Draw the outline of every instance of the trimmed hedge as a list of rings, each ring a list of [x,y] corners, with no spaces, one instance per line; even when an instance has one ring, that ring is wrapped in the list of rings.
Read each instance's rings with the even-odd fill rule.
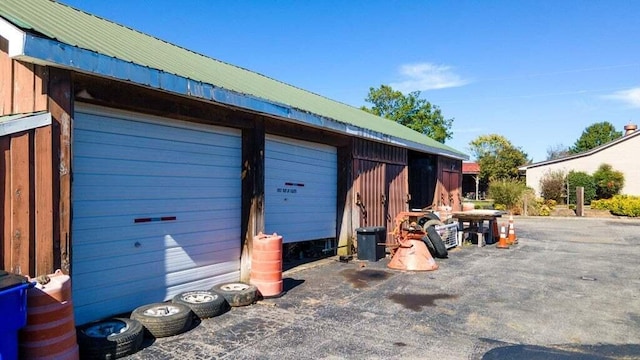
[[[616,195],[610,199],[595,200],[591,202],[591,209],[608,210],[613,214],[621,216],[638,217],[640,216],[640,196]]]

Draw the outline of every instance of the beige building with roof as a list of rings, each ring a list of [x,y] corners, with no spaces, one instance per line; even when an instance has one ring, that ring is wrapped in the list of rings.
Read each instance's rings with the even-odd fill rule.
[[[540,181],[547,174],[554,171],[561,171],[566,174],[571,171],[580,171],[592,174],[603,164],[610,164],[614,170],[624,173],[625,184],[620,193],[631,195],[640,195],[640,168],[637,157],[640,153],[640,132],[636,131],[636,125],[626,125],[624,136],[588,151],[559,159],[544,161],[520,167],[519,170],[526,172],[526,184],[535,190],[537,196],[541,195]]]

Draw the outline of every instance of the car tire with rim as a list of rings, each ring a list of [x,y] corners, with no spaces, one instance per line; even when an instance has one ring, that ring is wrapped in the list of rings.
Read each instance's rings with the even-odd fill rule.
[[[427,228],[427,235],[429,239],[432,243],[434,247],[435,251],[435,256],[438,258],[445,258],[448,256],[448,252],[444,243],[442,239],[438,233],[433,226]]]
[[[151,303],[153,304],[144,305],[137,308],[131,313],[131,318],[139,321],[144,327],[150,335],[156,338],[172,336],[188,330],[192,323],[193,313],[190,308],[186,305],[178,303]]]
[[[240,282],[235,282],[231,283],[223,283],[214,286],[211,290],[220,294],[224,297],[230,306],[235,307],[250,305],[255,302],[257,298],[258,291],[257,286]]]
[[[175,296],[172,300],[173,303],[177,303],[187,305],[198,318],[202,319],[214,317],[223,313],[227,310],[229,305],[223,296],[213,291],[207,290],[197,290],[195,291],[190,291],[181,293]]]
[[[78,328],[77,337],[81,359],[116,359],[133,354],[139,350],[143,340],[143,325],[135,319],[117,318],[110,319],[91,323]]]

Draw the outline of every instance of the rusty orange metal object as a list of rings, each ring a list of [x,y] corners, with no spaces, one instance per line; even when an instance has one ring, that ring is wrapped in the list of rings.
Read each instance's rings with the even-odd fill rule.
[[[426,214],[422,212],[400,212],[395,219],[395,226],[394,230],[391,234],[397,246],[389,263],[387,266],[391,269],[409,271],[431,271],[439,268],[422,239],[426,234],[424,230],[417,224],[417,220]]]

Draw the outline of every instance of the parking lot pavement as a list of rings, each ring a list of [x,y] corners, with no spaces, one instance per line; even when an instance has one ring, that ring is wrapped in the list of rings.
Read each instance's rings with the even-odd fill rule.
[[[128,359],[404,359],[585,359],[640,358],[640,221],[623,219],[565,218],[515,218],[515,229],[520,243],[508,249],[497,249],[494,244],[485,247],[467,246],[451,249],[448,259],[437,259],[440,269],[429,272],[401,272],[386,268],[387,261],[342,263],[333,258],[290,270],[284,274],[286,294],[278,299],[269,299],[250,306],[235,308],[219,317],[203,320],[190,331],[175,337],[146,341],[145,348]]]

